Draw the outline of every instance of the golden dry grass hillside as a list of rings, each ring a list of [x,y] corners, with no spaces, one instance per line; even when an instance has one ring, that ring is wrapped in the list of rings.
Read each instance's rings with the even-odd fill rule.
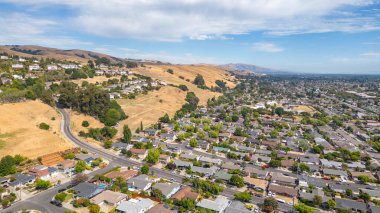
[[[5,46],[0,46],[0,52],[4,52],[13,55],[17,55],[23,57],[27,57],[31,58],[32,57],[40,59],[43,58],[56,58],[54,59],[73,61],[83,64],[87,64],[88,60],[95,60],[96,58],[103,57],[107,58],[111,60],[111,62],[118,62],[122,60],[105,54],[95,52],[75,49],[67,50],[31,45],[7,45]]]
[[[185,102],[186,93],[177,88],[169,86],[165,86],[159,90],[150,92],[146,95],[140,95],[135,98],[137,99],[122,99],[118,100],[118,102],[122,108],[129,117],[125,120],[120,122],[118,126],[118,137],[122,137],[122,129],[124,124],[128,124],[132,131],[136,130],[140,126],[140,122],[143,122],[144,127],[147,127],[154,123],[158,122],[158,119],[167,113],[169,116],[173,116],[177,110],[181,108],[181,107]]]
[[[143,68],[135,69],[134,72],[157,79],[165,81],[170,84],[177,85],[185,84],[189,89],[189,90],[195,93],[200,99],[200,105],[205,105],[208,99],[213,97],[217,97],[221,95],[221,93],[217,93],[207,90],[201,89],[192,83],[197,74],[201,74],[204,78],[206,85],[210,87],[215,85],[215,80],[222,80],[227,82],[227,86],[231,87],[235,87],[234,79],[228,73],[221,69],[217,67],[209,65],[150,65]],[[171,68],[175,73],[171,74],[166,71]],[[189,78],[190,82],[185,80]],[[181,75],[184,79],[180,78]]]
[[[66,141],[61,133],[60,128],[61,116],[55,109],[39,101],[29,101],[25,102],[10,104],[4,104],[0,105],[0,156],[20,154],[29,158],[35,158],[47,154],[72,148],[73,146],[70,142]],[[42,130],[37,126],[42,122],[46,123],[50,126],[50,130]]]

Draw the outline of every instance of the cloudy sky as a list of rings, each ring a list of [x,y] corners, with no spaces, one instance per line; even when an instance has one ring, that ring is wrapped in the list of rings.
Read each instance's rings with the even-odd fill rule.
[[[211,63],[215,64],[232,63],[246,63],[283,70],[316,73],[380,73],[380,0],[224,0],[0,0],[0,44],[30,44],[69,49],[73,48],[91,50],[127,58],[154,59],[176,63]]]

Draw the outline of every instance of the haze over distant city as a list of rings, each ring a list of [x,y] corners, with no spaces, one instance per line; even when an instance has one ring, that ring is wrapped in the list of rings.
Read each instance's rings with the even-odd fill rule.
[[[376,0],[263,0],[238,0],[234,1],[222,0],[189,0],[185,1],[169,0],[155,1],[133,0],[124,1],[120,0],[80,0],[0,0],[0,45],[18,44],[37,45],[67,49],[82,49],[95,51],[125,58],[154,59],[174,63],[210,63],[214,64],[241,63],[253,64],[274,69],[310,73],[380,74],[380,2]]]

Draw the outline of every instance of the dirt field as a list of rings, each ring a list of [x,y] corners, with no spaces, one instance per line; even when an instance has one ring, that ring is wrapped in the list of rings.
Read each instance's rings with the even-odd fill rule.
[[[118,100],[118,102],[122,108],[129,117],[127,120],[121,121],[118,127],[118,133],[117,137],[122,137],[122,129],[124,124],[128,124],[133,132],[140,126],[140,122],[142,121],[145,128],[154,123],[158,121],[158,118],[162,117],[166,112],[171,116],[173,116],[177,110],[181,108],[181,107],[185,102],[186,93],[174,87],[169,86],[165,86],[158,91],[154,91],[150,92],[146,95],[140,95],[133,100],[129,99],[122,99]]]
[[[314,114],[316,111],[313,107],[305,105],[298,105],[291,108],[294,110],[299,112],[303,111],[301,112],[307,112],[311,114]]]
[[[220,93],[215,93],[208,90],[204,90],[199,88],[191,82],[186,81],[186,79],[190,79],[192,82],[198,73],[204,76],[205,81],[207,86],[215,86],[215,80],[219,79],[220,80],[233,79],[229,76],[225,76],[225,72],[212,66],[202,65],[193,66],[187,65],[176,66],[172,66],[149,66],[145,68],[138,69],[133,71],[140,74],[152,77],[152,78],[162,80],[167,82],[171,84],[178,85],[183,84],[187,86],[189,90],[195,93],[200,99],[200,105],[205,105],[208,99],[213,97],[217,97],[221,95]],[[166,71],[170,68],[174,70],[174,74],[171,74]],[[228,85],[232,87],[234,86],[234,83],[228,81]],[[178,78],[183,75],[184,79]]]
[[[51,107],[39,101],[28,101],[26,102],[11,104],[4,104],[0,105],[0,156],[20,154],[30,158],[34,158],[54,152],[65,150],[74,146],[70,142],[66,141],[60,131],[60,126],[61,118],[59,113]],[[41,130],[38,126],[42,121],[50,125],[50,130]],[[55,120],[51,119],[55,116]]]
[[[81,131],[88,132],[88,129],[91,128],[102,128],[105,126],[100,121],[95,118],[91,116],[86,115],[73,111],[70,112],[71,129],[74,134],[79,138],[82,139],[82,137],[79,137],[79,132]],[[87,139],[83,139],[83,140],[96,144],[101,144],[98,142],[91,138],[85,138]],[[83,121],[88,121],[90,125],[88,126],[90,127],[83,127],[82,124]]]

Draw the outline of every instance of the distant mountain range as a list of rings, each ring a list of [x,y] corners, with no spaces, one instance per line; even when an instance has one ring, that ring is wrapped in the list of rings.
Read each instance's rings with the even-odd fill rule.
[[[250,64],[235,63],[232,63],[219,66],[226,70],[233,71],[248,72],[260,74],[287,74],[292,72],[286,71],[276,70],[274,69],[262,67]]]

